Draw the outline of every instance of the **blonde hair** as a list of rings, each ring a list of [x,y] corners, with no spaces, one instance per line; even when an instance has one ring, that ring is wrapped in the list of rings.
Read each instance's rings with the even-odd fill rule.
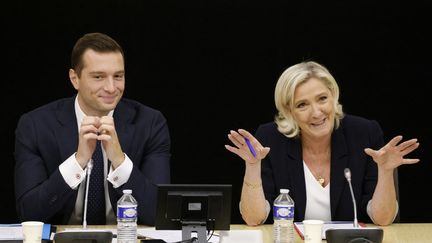
[[[279,132],[288,137],[295,137],[299,135],[300,129],[291,112],[292,108],[293,108],[294,96],[295,91],[298,86],[312,78],[315,78],[322,81],[330,91],[333,96],[335,112],[335,129],[339,127],[340,121],[344,117],[342,106],[339,102],[339,88],[335,79],[325,67],[313,61],[308,61],[296,64],[288,68],[282,73],[277,82],[274,95],[275,103],[278,113],[275,117],[275,121],[278,127]]]

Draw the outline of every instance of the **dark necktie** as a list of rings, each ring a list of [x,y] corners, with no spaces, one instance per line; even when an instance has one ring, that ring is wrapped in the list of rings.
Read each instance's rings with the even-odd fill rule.
[[[87,220],[88,224],[95,225],[105,225],[106,220],[105,217],[105,203],[104,182],[105,178],[104,173],[104,164],[102,151],[101,146],[101,142],[98,140],[96,144],[96,147],[92,157],[93,163],[93,168],[91,172],[89,185],[88,192],[88,203]]]

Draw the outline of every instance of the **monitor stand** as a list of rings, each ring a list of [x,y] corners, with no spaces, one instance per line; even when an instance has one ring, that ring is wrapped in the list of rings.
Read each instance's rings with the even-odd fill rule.
[[[183,224],[182,227],[182,241],[186,242],[192,238],[193,233],[196,233],[198,241],[194,241],[194,242],[201,243],[206,243],[207,241],[206,236],[207,238],[206,229],[206,224],[201,222],[196,222],[195,224],[191,223]]]

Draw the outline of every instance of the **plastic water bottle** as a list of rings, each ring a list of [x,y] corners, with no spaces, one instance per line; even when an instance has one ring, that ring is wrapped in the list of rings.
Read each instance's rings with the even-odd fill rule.
[[[274,239],[274,243],[294,243],[294,226],[293,222],[294,218],[294,202],[292,198],[288,195],[289,189],[280,189],[280,194],[275,200],[273,204],[273,217],[274,221],[273,228]]]
[[[137,243],[137,203],[136,199],[132,195],[132,190],[126,188],[123,192],[123,196],[118,200],[117,205],[117,243]]]

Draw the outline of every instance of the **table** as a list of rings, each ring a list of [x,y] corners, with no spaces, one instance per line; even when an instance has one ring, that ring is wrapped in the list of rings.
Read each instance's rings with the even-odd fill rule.
[[[406,224],[402,223],[394,224],[388,226],[381,227],[384,231],[384,236],[383,243],[421,243],[432,242],[432,223],[410,223]],[[273,238],[272,225],[268,224],[259,226],[250,226],[239,224],[231,224],[231,230],[261,230],[263,234],[263,243],[273,243]],[[70,228],[73,227],[81,227],[83,226],[57,225],[57,232],[62,231],[66,227]],[[89,226],[89,228],[107,228],[111,229],[116,227],[112,225],[107,225],[105,226]],[[296,232],[295,235],[295,243],[303,243],[303,241]],[[367,225],[370,227],[376,227],[378,226],[372,225]],[[140,225],[139,227],[148,227]]]
[[[421,243],[432,242],[432,223],[413,223],[405,224],[400,223],[396,224],[393,224],[389,226],[378,227],[384,229],[384,236],[383,243]],[[258,229],[262,230],[264,239],[263,243],[273,243],[272,229],[272,225],[263,225],[255,227],[252,227],[244,225],[232,225],[230,229]],[[303,242],[296,232],[295,243],[301,243]],[[376,227],[378,226],[372,225],[367,225],[370,227]]]

